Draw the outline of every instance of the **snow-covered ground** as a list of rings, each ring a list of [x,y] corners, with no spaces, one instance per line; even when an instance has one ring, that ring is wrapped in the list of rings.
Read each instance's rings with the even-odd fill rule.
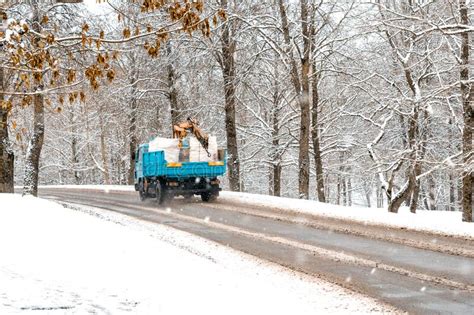
[[[474,237],[474,223],[462,222],[462,212],[434,211],[427,211],[419,210],[416,214],[412,214],[407,207],[401,207],[398,213],[389,213],[386,208],[347,207],[334,205],[310,200],[304,200],[256,194],[224,191],[220,193],[219,199],[223,202],[227,201],[239,203],[252,206],[261,206],[300,213],[306,213],[336,218],[352,220],[369,224],[378,224],[396,227],[403,227],[409,229],[438,233],[448,235],[463,236]],[[98,189],[108,191],[135,191],[132,186],[109,185],[109,186],[94,185],[78,186],[71,185],[69,186],[47,186],[52,187]]]
[[[139,314],[307,314],[388,312],[392,310],[367,297],[349,291],[326,282],[313,279],[177,230],[141,221],[118,214],[85,207],[80,211],[65,208],[55,203],[38,198],[7,194],[0,194],[0,314],[120,314],[124,313]]]
[[[372,208],[352,206],[352,207],[339,206],[310,200],[304,200],[291,198],[277,197],[256,194],[233,192],[226,191],[221,193],[220,200],[224,202],[227,201],[236,202],[248,205],[271,207],[272,208],[295,212],[312,214],[335,218],[347,219],[365,223],[391,226],[450,235],[474,237],[474,223],[462,222],[462,212],[435,211],[428,211],[420,210],[415,214],[411,213],[408,207],[401,207],[398,213],[389,213],[386,208]]]

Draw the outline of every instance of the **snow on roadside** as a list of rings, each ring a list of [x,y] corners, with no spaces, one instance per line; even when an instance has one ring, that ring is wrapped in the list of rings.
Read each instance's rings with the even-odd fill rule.
[[[81,314],[85,313],[182,314],[224,314],[268,313],[277,314],[349,313],[388,312],[392,310],[367,297],[362,296],[323,281],[308,278],[275,265],[254,259],[227,248],[180,231],[102,210],[81,207],[82,211],[75,211],[46,200],[0,193],[0,314]]]
[[[401,207],[398,213],[389,213],[386,208],[369,208],[353,206],[349,207],[340,206],[314,201],[247,193],[238,192],[222,191],[219,198],[220,202],[228,202],[239,203],[250,206],[259,206],[299,213],[305,213],[341,219],[352,220],[366,224],[374,224],[429,232],[441,234],[474,238],[474,223],[462,222],[462,212],[436,211],[428,211],[418,210],[416,214],[412,214],[407,207]],[[64,186],[43,186],[54,188],[64,188],[75,189],[73,188],[103,190],[107,192],[116,191],[134,191],[133,186],[108,185],[87,185],[83,186],[71,185]]]
[[[40,188],[44,188],[69,189],[80,189],[99,190],[107,192],[113,191],[124,192],[135,192],[134,186],[130,185],[43,185],[45,186],[40,186]],[[15,187],[15,189],[19,189],[23,187],[21,187]]]
[[[462,222],[462,212],[434,211],[426,211],[420,210],[415,214],[411,213],[407,207],[401,207],[398,213],[389,213],[385,208],[370,208],[353,206],[351,207],[339,206],[315,201],[255,194],[224,191],[219,197],[222,202],[226,201],[243,204],[251,206],[261,206],[288,211],[300,213],[305,213],[323,216],[357,221],[366,224],[375,224],[396,227],[401,227],[414,230],[424,231],[449,235],[474,237],[474,223]]]

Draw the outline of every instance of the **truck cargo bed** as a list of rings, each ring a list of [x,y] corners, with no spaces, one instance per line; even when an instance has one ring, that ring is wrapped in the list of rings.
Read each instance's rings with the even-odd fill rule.
[[[201,177],[212,178],[225,174],[226,166],[224,161],[196,162],[169,162],[165,160],[164,151],[149,152],[144,148],[141,159],[142,163],[138,163],[136,171],[139,178],[144,177],[163,177],[180,179],[194,177]]]

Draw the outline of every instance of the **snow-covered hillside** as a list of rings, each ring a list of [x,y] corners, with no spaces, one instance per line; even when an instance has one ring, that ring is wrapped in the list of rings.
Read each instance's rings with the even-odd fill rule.
[[[219,245],[167,227],[146,223],[120,215],[98,210],[86,213],[65,208],[55,203],[37,198],[0,193],[0,314],[82,314],[86,313],[115,314],[279,314],[356,313],[380,312],[391,310],[370,299],[325,282],[310,279],[277,266],[241,254]]]

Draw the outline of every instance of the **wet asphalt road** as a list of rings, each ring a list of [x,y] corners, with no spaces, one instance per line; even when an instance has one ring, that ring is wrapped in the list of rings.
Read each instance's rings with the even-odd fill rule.
[[[57,189],[40,189],[40,197],[96,207],[128,215],[143,220],[167,225],[182,230],[299,271],[325,279],[356,291],[364,293],[407,312],[419,314],[474,314],[474,258],[466,257],[428,250],[382,240],[344,233],[322,228],[254,215],[246,205],[244,211],[239,211],[238,205],[233,205],[232,211],[223,205],[202,203],[196,199],[192,202],[177,200],[166,207],[159,207],[151,199],[141,203],[136,194],[128,192],[105,193],[101,191],[89,191]],[[334,257],[326,257],[317,253],[318,248],[334,253]],[[337,254],[348,255],[355,258],[355,263],[341,258]],[[356,259],[376,262],[376,266],[358,263]],[[471,240],[461,241],[468,247],[472,247]]]

